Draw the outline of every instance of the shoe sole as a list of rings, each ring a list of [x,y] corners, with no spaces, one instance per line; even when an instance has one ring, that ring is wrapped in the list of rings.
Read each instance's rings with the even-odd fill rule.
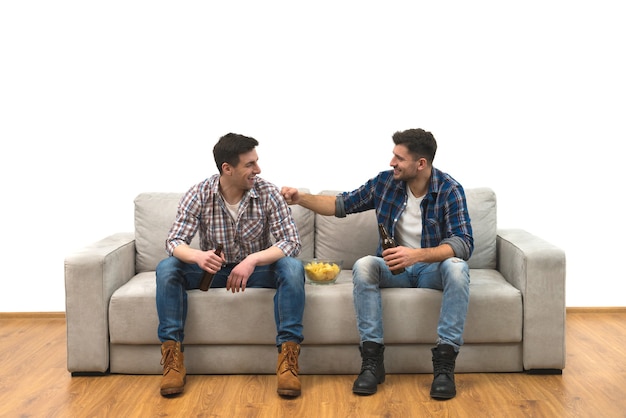
[[[292,390],[286,390],[282,389],[284,390],[277,390],[277,393],[282,396],[295,397],[300,396],[301,392],[302,391]]]
[[[181,387],[168,388],[162,389],[160,390],[160,394],[163,396],[169,396],[179,394],[183,392],[184,390],[184,385],[186,382],[186,375],[183,381],[183,386]]]
[[[430,396],[434,399],[440,399],[445,400],[453,398],[456,396],[456,393],[448,395],[436,394],[432,394],[431,392]]]
[[[353,387],[352,391],[356,394],[361,395],[371,395],[376,393],[377,391],[377,386],[371,389],[360,389]],[[385,379],[383,378],[379,380],[378,384],[382,384],[383,383]]]
[[[357,394],[358,395],[371,395],[376,393],[377,391],[377,389],[372,390],[354,389],[353,387],[353,393]]]
[[[377,387],[367,390],[369,389],[357,389],[353,387],[352,391],[356,394],[361,395],[371,395],[376,393],[377,391]],[[385,375],[384,375],[378,379],[378,384],[381,384],[385,382]]]
[[[183,392],[184,390],[184,388],[170,388],[166,389],[161,389],[160,393],[161,393],[162,396],[169,396],[178,394]]]

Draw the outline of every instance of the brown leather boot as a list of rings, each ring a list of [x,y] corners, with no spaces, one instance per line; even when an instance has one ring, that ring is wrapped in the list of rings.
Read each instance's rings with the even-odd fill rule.
[[[163,365],[163,376],[161,384],[160,392],[162,396],[178,394],[183,392],[186,379],[186,369],[184,365],[184,356],[181,350],[181,343],[174,341],[164,341],[161,346],[162,357],[161,361],[161,365]]]
[[[277,369],[277,391],[279,395],[294,397],[301,395],[301,385],[298,376],[298,358],[300,351],[300,345],[294,342],[286,342],[281,345],[280,353],[278,354]]]

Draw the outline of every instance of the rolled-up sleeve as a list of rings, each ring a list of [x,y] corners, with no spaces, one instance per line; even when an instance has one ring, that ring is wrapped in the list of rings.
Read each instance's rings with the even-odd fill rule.
[[[473,233],[464,191],[462,187],[455,187],[450,189],[445,205],[446,206],[444,224],[447,229],[445,238],[441,240],[441,244],[449,244],[453,249],[455,256],[464,260],[468,260],[472,254],[474,247]]]
[[[191,189],[182,197],[179,203],[175,220],[168,234],[165,245],[167,254],[172,256],[175,248],[181,244],[185,244],[189,245],[194,237],[198,230],[201,207],[194,189]]]
[[[281,249],[286,256],[296,257],[300,252],[302,247],[297,227],[290,208],[280,193],[271,193],[269,201],[271,205],[270,216],[270,231],[275,240],[273,245]]]

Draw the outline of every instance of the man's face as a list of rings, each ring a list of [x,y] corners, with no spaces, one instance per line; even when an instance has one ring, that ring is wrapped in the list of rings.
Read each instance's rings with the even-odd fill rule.
[[[254,149],[246,153],[240,154],[239,162],[237,166],[231,168],[232,170],[232,178],[233,184],[244,190],[249,190],[254,186],[256,175],[260,174],[261,170],[258,164],[258,157],[255,149]]]
[[[414,156],[410,154],[407,147],[402,144],[397,144],[393,150],[393,156],[390,162],[390,166],[394,169],[393,175],[395,180],[409,181],[417,177],[418,173],[418,168],[420,165],[420,159],[416,160]]]

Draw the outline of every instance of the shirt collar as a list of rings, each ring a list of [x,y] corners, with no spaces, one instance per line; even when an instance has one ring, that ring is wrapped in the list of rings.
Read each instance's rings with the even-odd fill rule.
[[[441,171],[432,166],[432,171],[427,194],[429,196],[436,198],[441,186],[442,181],[442,175]]]
[[[243,194],[241,201],[246,201],[252,198],[259,198],[258,186],[258,182],[259,178],[257,177],[255,181],[254,186]],[[211,179],[211,190],[215,196],[221,196],[219,189],[219,181],[220,175],[215,173]]]

